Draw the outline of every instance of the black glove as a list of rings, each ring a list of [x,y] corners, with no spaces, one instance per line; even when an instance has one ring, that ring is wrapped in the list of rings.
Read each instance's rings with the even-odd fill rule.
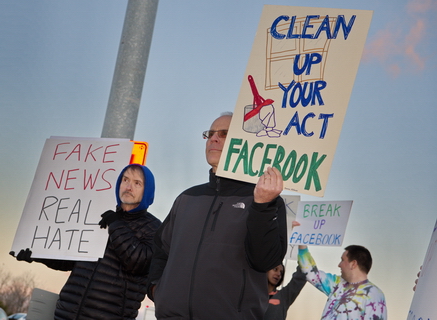
[[[111,211],[113,210],[109,210],[107,211],[101,215],[102,218],[99,223],[100,227],[101,228],[105,229],[108,226],[115,221],[120,219],[121,217],[121,215],[117,212]]]
[[[32,252],[29,248],[25,249],[21,249],[17,256],[16,257],[17,261],[25,261],[29,263],[32,263],[34,260],[31,258]],[[9,252],[10,255],[15,256],[15,252],[13,251]]]

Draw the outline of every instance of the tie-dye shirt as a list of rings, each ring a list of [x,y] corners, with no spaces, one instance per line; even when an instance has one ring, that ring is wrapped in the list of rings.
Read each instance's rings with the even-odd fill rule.
[[[349,283],[340,276],[319,271],[308,249],[299,249],[298,262],[306,276],[308,281],[314,285],[318,289],[327,295],[328,297],[321,319],[326,320],[387,320],[387,309],[384,295],[381,290],[368,280],[363,281],[355,284]]]

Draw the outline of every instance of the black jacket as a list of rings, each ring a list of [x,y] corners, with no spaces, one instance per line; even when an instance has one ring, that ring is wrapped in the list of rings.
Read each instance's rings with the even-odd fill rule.
[[[105,251],[104,257],[95,262],[36,259],[53,269],[66,271],[71,270],[71,274],[61,291],[55,313],[55,320],[92,320],[103,319],[108,320],[135,319],[146,292],[146,284],[152,253],[152,239],[161,222],[145,210],[134,213],[127,213],[118,208],[118,212],[122,215],[122,219],[113,222],[108,226],[109,238]]]
[[[268,204],[257,204],[253,202],[254,185],[239,181],[217,177],[211,171],[209,183],[190,188],[177,197],[169,214],[156,234],[154,252],[149,279],[149,289],[157,283],[154,297],[148,296],[154,298],[157,319],[200,319],[204,320],[257,319],[262,319],[268,304],[267,280],[265,272],[280,264],[286,252],[287,244],[286,213],[284,203],[281,197]]]

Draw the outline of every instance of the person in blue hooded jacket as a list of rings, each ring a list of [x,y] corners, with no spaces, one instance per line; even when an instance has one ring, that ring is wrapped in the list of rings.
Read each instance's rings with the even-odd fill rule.
[[[152,254],[153,238],[161,223],[158,219],[148,212],[147,208],[153,203],[155,186],[153,174],[147,167],[133,164],[123,169],[118,178],[116,185],[116,192],[117,206],[115,211],[109,210],[102,214],[102,218],[99,224],[101,228],[107,228],[109,235],[103,258],[96,261],[77,261],[42,259],[32,259],[30,249],[22,250],[17,255],[17,260],[34,261],[42,263],[53,269],[72,272],[60,293],[54,316],[54,320],[67,320],[74,319],[79,320],[118,319],[131,320],[135,319],[146,293],[146,285]]]

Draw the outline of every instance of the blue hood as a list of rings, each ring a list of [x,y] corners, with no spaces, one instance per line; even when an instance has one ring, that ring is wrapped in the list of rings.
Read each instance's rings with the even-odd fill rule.
[[[117,180],[115,189],[117,202],[117,206],[121,207],[121,201],[119,195],[120,186],[123,174],[129,167],[136,166],[141,168],[143,172],[145,180],[144,187],[144,193],[141,202],[137,208],[127,211],[132,213],[147,209],[153,202],[154,200],[155,184],[154,177],[151,171],[145,166],[137,164],[132,164],[125,167],[121,172]]]

